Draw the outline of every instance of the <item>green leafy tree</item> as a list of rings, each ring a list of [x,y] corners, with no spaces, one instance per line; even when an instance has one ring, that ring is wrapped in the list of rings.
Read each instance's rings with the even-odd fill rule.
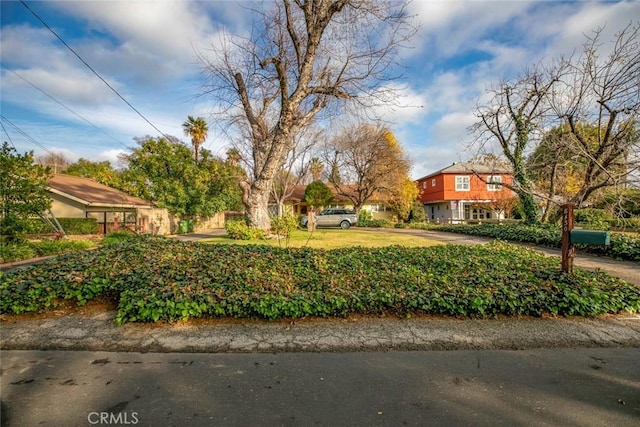
[[[191,137],[191,139],[194,151],[194,160],[196,164],[199,162],[199,150],[200,146],[204,143],[207,137],[208,131],[208,125],[204,118],[198,117],[194,117],[189,115],[186,121],[182,125],[185,135]]]
[[[4,142],[0,154],[0,200],[1,204],[0,219],[0,235],[5,235],[12,239],[27,231],[29,217],[40,214],[50,208],[52,201],[47,190],[47,183],[51,175],[50,169],[34,164],[33,151],[22,155],[18,154],[15,148],[9,146],[7,142]]]
[[[191,159],[191,149],[176,138],[155,138],[147,137],[137,139],[139,147],[135,149],[129,154],[121,157],[129,167],[122,173],[123,190],[142,198],[156,202],[161,207],[165,207],[173,214],[196,216],[209,216],[225,210],[235,210],[241,202],[240,190],[234,177],[235,169],[226,162],[216,158],[207,150],[202,150],[200,162],[196,165]]]
[[[109,161],[95,162],[88,160],[84,158],[80,158],[78,161],[69,165],[65,172],[67,174],[75,176],[93,179],[101,184],[116,188],[121,188],[122,185],[120,172],[114,169]]]
[[[318,208],[326,206],[330,204],[334,197],[331,191],[327,185],[319,181],[315,181],[306,186],[304,197],[305,201],[311,209],[309,211],[309,216],[307,224],[309,230],[312,231],[314,228],[314,220],[315,212]]]
[[[416,182],[407,177],[405,177],[403,181],[397,188],[394,188],[392,192],[387,204],[397,215],[399,220],[408,221],[416,200],[419,194],[419,190]]]

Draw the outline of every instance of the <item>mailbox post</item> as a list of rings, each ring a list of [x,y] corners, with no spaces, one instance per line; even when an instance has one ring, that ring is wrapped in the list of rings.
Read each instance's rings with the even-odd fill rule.
[[[571,240],[571,231],[574,225],[574,204],[566,204],[562,206],[562,271],[571,275],[573,271],[573,262],[575,255],[575,248]]]
[[[591,245],[610,245],[610,233],[606,231],[580,230],[573,230],[574,222],[574,204],[567,204],[562,206],[562,271],[569,274],[573,273],[573,262],[575,255],[575,249],[574,244],[577,243]]]

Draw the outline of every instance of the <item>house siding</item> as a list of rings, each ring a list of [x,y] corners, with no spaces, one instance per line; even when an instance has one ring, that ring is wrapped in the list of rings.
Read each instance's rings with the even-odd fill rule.
[[[512,175],[508,173],[498,172],[476,174],[459,170],[444,170],[419,179],[417,184],[420,191],[419,200],[423,203],[427,219],[433,222],[458,222],[472,220],[497,219],[504,219],[504,213],[498,210],[485,207],[498,201],[509,199],[514,196],[513,192],[506,187],[513,183]],[[504,185],[495,190],[491,190],[488,182],[490,177],[499,177],[500,183]],[[468,182],[468,189],[456,189],[456,179],[462,184]]]

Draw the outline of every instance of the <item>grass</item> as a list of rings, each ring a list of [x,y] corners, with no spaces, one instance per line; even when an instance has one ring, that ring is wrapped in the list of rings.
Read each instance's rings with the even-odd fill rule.
[[[288,247],[298,248],[302,247],[332,249],[358,246],[370,248],[398,245],[409,247],[425,247],[437,245],[442,243],[422,237],[381,231],[373,231],[352,229],[348,230],[328,229],[318,229],[311,233],[301,230],[295,230],[290,239]],[[226,236],[207,238],[199,242],[209,244],[226,244],[249,245],[262,244],[277,247],[287,247],[286,239],[248,240],[235,240]]]
[[[86,239],[63,239],[59,240],[47,239],[32,239],[27,241],[9,242],[0,242],[0,263],[19,261],[36,257],[62,254],[87,249],[95,246],[95,243]]]

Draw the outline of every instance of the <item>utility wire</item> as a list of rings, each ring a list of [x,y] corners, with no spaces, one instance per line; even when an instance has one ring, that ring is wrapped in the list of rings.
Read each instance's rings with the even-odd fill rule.
[[[123,101],[152,127],[163,136],[167,139],[167,135],[159,129],[127,100],[114,88],[98,73],[71,47],[43,20],[28,6],[24,0],[20,0],[24,7],[28,9],[34,17],[40,21],[51,33],[55,35],[58,40],[68,49],[90,70],[106,85]]]
[[[72,113],[96,129],[102,132],[124,147],[128,149],[129,147],[117,139],[112,135],[106,131],[97,126],[87,119],[82,116],[78,113],[37,86],[19,74],[4,65],[1,66],[9,71],[33,87]]]
[[[0,114],[0,118],[6,122],[10,125],[19,133],[28,139],[36,145],[44,150],[50,154],[54,154],[51,150],[36,140],[4,116]]]
[[[2,125],[2,122],[0,122],[0,126],[1,126],[9,141],[13,147],[15,149],[16,149],[15,145],[12,140],[5,127],[3,123]]]

